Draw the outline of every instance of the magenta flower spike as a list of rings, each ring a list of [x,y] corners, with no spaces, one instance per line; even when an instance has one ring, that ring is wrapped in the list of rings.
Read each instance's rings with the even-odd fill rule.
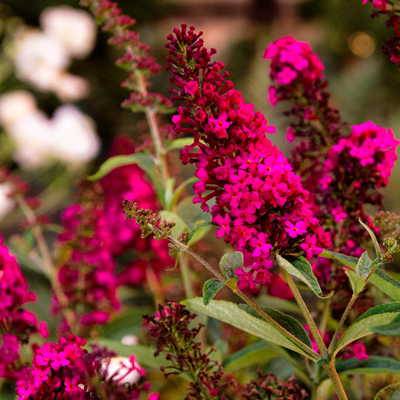
[[[199,202],[204,211],[210,212],[209,202],[214,198],[215,204],[211,208],[212,220],[221,227],[216,233],[239,251],[250,254],[252,261],[250,270],[239,274],[241,280],[264,283],[266,274],[257,274],[258,270],[272,268],[274,251],[279,250],[280,254],[307,254],[300,246],[307,235],[314,238],[319,248],[331,245],[329,235],[323,231],[308,204],[309,193],[303,189],[300,177],[294,174],[288,161],[276,147],[267,139],[266,134],[275,132],[275,127],[269,125],[262,113],[253,111],[254,105],[245,103],[241,94],[227,78],[229,74],[223,71],[224,63],[211,61],[211,56],[217,52],[213,49],[209,52],[203,45],[203,41],[193,28],[183,25],[181,30],[175,29],[166,46],[169,50],[167,69],[174,75],[169,79],[178,89],[171,89],[172,100],[182,100],[186,104],[178,108],[179,115],[173,118],[176,134],[191,133],[194,138],[193,144],[185,147],[180,153],[183,164],[196,163],[198,181],[194,186],[195,202]]]

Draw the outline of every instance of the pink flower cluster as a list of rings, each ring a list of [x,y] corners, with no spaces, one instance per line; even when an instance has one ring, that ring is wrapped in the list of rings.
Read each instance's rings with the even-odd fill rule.
[[[391,5],[391,2],[387,0],[363,0],[363,4],[365,4],[369,2],[371,2],[373,7],[378,8],[383,11],[386,11],[389,5]]]
[[[297,138],[307,138],[296,146],[292,152],[291,164],[296,172],[301,174],[303,185],[311,194],[311,203],[315,202],[314,197],[318,189],[317,184],[321,176],[324,162],[324,153],[335,144],[341,136],[340,130],[343,126],[338,109],[329,104],[330,94],[326,89],[328,83],[322,74],[323,66],[317,55],[313,53],[311,47],[305,42],[296,41],[293,37],[289,36],[284,38],[278,39],[269,45],[264,54],[264,59],[271,59],[271,65],[270,76],[273,82],[269,88],[269,99],[272,107],[279,101],[292,100],[291,108],[284,113],[292,119],[287,131],[287,141],[292,142]],[[279,78],[282,69],[289,69],[296,72],[290,84],[286,84]]]
[[[24,379],[17,382],[16,392],[19,400],[29,399],[34,400],[49,400],[53,399],[62,400],[138,400],[141,392],[149,390],[150,384],[146,383],[141,387],[134,385],[120,385],[121,379],[136,370],[141,375],[147,374],[137,363],[134,356],[130,356],[130,366],[121,365],[121,378],[119,378],[120,371],[112,372],[108,371],[109,362],[106,361],[116,354],[94,346],[91,354],[84,347],[87,340],[70,334],[67,338],[62,337],[57,343],[46,343],[35,351],[32,365]],[[154,394],[152,400],[159,399]]]
[[[350,159],[351,164],[346,164],[345,169],[353,174],[358,171],[360,172],[360,180],[354,181],[352,184],[354,188],[361,188],[366,191],[371,187],[382,187],[388,184],[388,177],[390,176],[396,160],[397,160],[396,149],[400,141],[395,139],[392,130],[383,128],[370,121],[368,121],[360,125],[353,125],[352,130],[349,136],[340,140],[332,149],[331,153],[327,155],[332,161],[326,165],[326,173],[330,172],[334,169],[334,165],[339,165],[345,157],[347,162]],[[356,168],[359,163],[363,168]]]
[[[292,96],[292,92],[296,90],[299,84],[305,86],[313,84],[316,81],[323,78],[323,65],[308,43],[295,40],[291,35],[277,40],[268,46],[264,54],[264,59],[271,59],[271,69],[270,76],[277,86],[271,85],[269,89],[269,99],[273,107],[279,101],[287,100]]]
[[[400,6],[398,2],[394,2],[391,0],[363,0],[363,4],[371,2],[373,7],[376,9],[371,13],[371,17],[376,17],[382,14],[387,16],[386,26],[394,28],[395,34],[387,39],[385,45],[381,47],[383,53],[390,57],[390,61],[396,63],[400,66],[400,28],[399,23],[400,19],[399,15],[400,11]]]
[[[109,319],[112,312],[119,309],[120,305],[116,295],[115,269],[117,263],[113,260],[111,251],[113,244],[113,238],[107,228],[107,216],[102,208],[95,201],[69,206],[62,215],[62,220],[64,232],[57,237],[63,253],[68,255],[63,261],[58,273],[58,279],[64,293],[68,300],[68,308],[74,313],[76,323],[82,332],[89,331],[93,326],[106,323]],[[59,312],[62,306],[55,297],[54,312]],[[67,331],[71,328],[66,325],[62,330]]]
[[[21,364],[19,353],[21,346],[28,343],[30,335],[39,332],[41,333],[43,337],[47,336],[47,329],[44,323],[38,324],[36,317],[33,313],[23,308],[26,303],[35,301],[37,296],[32,292],[28,292],[28,285],[20,270],[15,258],[4,244],[0,236],[0,332],[1,336],[0,359],[0,378],[13,379],[17,379],[23,375],[26,367]]]
[[[370,240],[367,233],[357,222],[360,218],[374,230],[374,226],[365,209],[365,204],[382,207],[382,196],[378,189],[386,185],[396,158],[395,150],[398,144],[391,131],[375,125],[371,122],[353,126],[350,135],[344,134],[346,126],[342,121],[338,109],[330,104],[330,94],[326,89],[328,84],[322,73],[322,65],[315,54],[311,52],[310,46],[302,42],[297,42],[291,36],[274,41],[267,49],[265,54],[266,58],[271,58],[271,76],[273,83],[270,89],[272,103],[285,100],[291,101],[290,107],[284,114],[292,118],[288,130],[288,139],[303,138],[292,151],[292,163],[294,170],[302,176],[304,187],[311,192],[309,203],[321,224],[330,233],[334,246],[333,250],[359,257],[364,250],[362,241]],[[347,303],[348,287],[348,278],[342,273],[342,268],[334,265],[328,260],[318,259],[312,268],[323,289],[342,293],[340,300],[333,305],[340,315]],[[276,78],[284,67],[291,68],[298,74],[288,85]],[[299,61],[298,57],[309,58],[309,62]],[[297,58],[286,56],[291,52],[296,54]]]
[[[157,241],[150,237],[142,239],[140,227],[124,218],[123,208],[121,204],[123,200],[127,199],[138,203],[140,207],[155,210],[161,210],[155,191],[151,184],[145,178],[145,173],[136,163],[126,166],[120,167],[112,171],[99,182],[104,190],[104,211],[107,216],[106,227],[110,235],[113,239],[111,243],[111,251],[114,257],[122,254],[127,251],[134,251],[136,256],[134,260],[129,263],[117,277],[117,285],[139,285],[147,280],[146,271],[149,267],[157,274],[174,263],[169,255],[168,247],[166,241]],[[111,147],[110,156],[135,154],[135,145],[132,139],[122,135],[116,137]]]
[[[302,188],[299,176],[294,174],[288,161],[276,147],[266,138],[266,133],[275,133],[275,128],[268,125],[262,113],[253,111],[253,105],[245,103],[240,92],[235,90],[232,82],[225,80],[229,73],[220,73],[225,64],[209,61],[215,50],[207,51],[199,34],[195,34],[193,26],[188,30],[182,24],[182,30],[174,29],[176,38],[169,34],[167,46],[170,54],[167,68],[174,74],[170,81],[180,89],[172,90],[172,100],[184,100],[187,104],[178,108],[179,115],[174,116],[175,133],[193,133],[194,143],[181,151],[182,163],[196,163],[196,176],[200,181],[194,185],[195,202],[200,202],[203,211],[209,211],[209,201],[215,197],[215,205],[211,207],[214,222],[220,226],[216,236],[232,244],[236,249],[252,255],[253,262],[249,271],[237,270],[240,279],[252,283],[267,283],[269,274],[268,270],[273,264],[273,252],[279,250],[281,254],[304,254],[309,258],[322,252],[322,247],[330,245],[329,235],[325,233],[308,205],[308,192]]]

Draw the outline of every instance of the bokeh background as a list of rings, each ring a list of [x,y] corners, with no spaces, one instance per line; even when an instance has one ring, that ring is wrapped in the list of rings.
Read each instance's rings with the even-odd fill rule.
[[[204,32],[205,47],[217,49],[216,60],[224,61],[237,90],[242,91],[245,100],[266,115],[269,122],[277,127],[277,133],[269,137],[289,157],[292,145],[285,140],[288,121],[281,113],[289,106],[283,103],[272,109],[267,100],[269,62],[261,58],[269,43],[280,37],[291,35],[300,40],[309,42],[324,64],[333,103],[340,109],[343,120],[350,125],[372,120],[376,124],[392,128],[396,137],[400,140],[400,70],[380,50],[387,37],[394,33],[385,26],[384,18],[370,19],[371,6],[357,0],[119,0],[123,12],[138,20],[134,30],[140,33],[141,41],[152,46],[152,54],[162,66],[161,73],[154,78],[152,90],[168,96],[169,74],[165,71],[166,37],[183,22]],[[80,0],[0,0],[0,164],[31,184],[31,194],[42,200],[38,213],[47,213],[55,223],[53,232],[46,232],[46,238],[50,243],[54,242],[59,231],[60,213],[73,202],[77,185],[89,174],[94,173],[109,154],[113,137],[122,133],[133,137],[139,145],[149,138],[143,114],[135,114],[119,106],[130,93],[119,86],[128,74],[115,66],[115,60],[122,55],[119,50],[107,44],[108,35],[96,28],[96,36],[89,50],[80,55],[58,60],[62,68],[62,78],[74,79],[74,83],[65,87],[44,88],[38,74],[24,76],[36,54],[31,47],[17,67],[16,59],[21,49],[22,32],[43,32],[43,12],[50,7],[67,6],[89,12],[78,5]],[[30,286],[38,293],[39,301],[30,306],[41,320],[49,321],[50,329],[55,327],[48,309],[51,299],[48,281],[28,269],[28,260],[19,259]],[[13,234],[20,231],[21,214],[7,199],[7,188],[0,184],[0,231],[14,251],[19,244],[13,241]],[[400,165],[399,161],[385,191],[384,203],[386,209],[400,214]],[[11,106],[5,107],[2,97],[17,90],[32,94],[20,97]],[[8,121],[21,114],[20,108],[34,113],[18,125],[18,129]],[[169,160],[178,173],[188,176],[192,173],[189,167],[181,168],[177,155]],[[213,253],[230,249],[219,242],[210,252],[216,265],[218,257]],[[48,47],[41,56],[55,62],[56,51]],[[172,115],[165,115],[160,120],[160,125],[168,125]],[[18,146],[24,146],[24,153],[17,155]],[[35,160],[29,150],[39,151]],[[78,148],[82,150],[80,159],[75,158]],[[54,136],[50,145],[45,136]],[[37,134],[42,142],[33,140]],[[60,117],[60,106],[64,111]]]

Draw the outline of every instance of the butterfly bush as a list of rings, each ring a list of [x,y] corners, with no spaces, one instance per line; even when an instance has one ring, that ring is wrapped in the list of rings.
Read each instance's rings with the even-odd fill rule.
[[[169,34],[168,41],[169,55],[167,69],[174,73],[170,80],[179,90],[171,89],[172,100],[183,100],[186,104],[178,108],[179,114],[173,117],[176,134],[191,133],[194,138],[193,144],[185,147],[181,152],[181,159],[184,164],[195,163],[198,182],[194,185],[195,199],[204,211],[210,211],[209,202],[214,198],[215,204],[211,206],[212,221],[218,225],[217,238],[223,238],[238,250],[251,254],[253,262],[249,271],[241,270],[236,271],[241,280],[264,284],[268,281],[274,251],[278,251],[282,254],[304,254],[308,259],[322,253],[322,247],[330,245],[329,235],[324,232],[308,203],[309,192],[302,187],[300,177],[293,172],[291,166],[281,152],[266,138],[266,134],[275,132],[275,128],[268,125],[262,113],[253,111],[254,106],[245,102],[241,94],[227,78],[229,74],[221,71],[225,65],[220,62],[211,62],[211,56],[217,52],[213,49],[209,52],[203,45],[203,39],[184,23],[181,30],[174,30],[175,37]]]
[[[18,379],[24,375],[26,367],[20,359],[20,352],[22,346],[27,344],[31,335],[40,332],[43,337],[47,337],[47,329],[44,323],[39,324],[35,315],[30,311],[24,309],[25,304],[36,301],[35,293],[28,291],[28,286],[25,278],[22,274],[15,258],[4,244],[0,236],[0,296],[1,300],[0,309],[0,332],[1,336],[0,357],[0,378],[4,378],[13,380]]]
[[[112,256],[113,238],[107,227],[107,216],[100,201],[96,201],[96,192],[89,190],[84,194],[90,198],[80,204],[74,204],[68,207],[62,214],[63,233],[58,235],[58,241],[60,249],[60,267],[58,271],[58,280],[68,301],[68,309],[73,312],[75,322],[80,332],[88,332],[94,326],[108,322],[112,313],[121,307],[116,295],[116,286],[115,275],[116,263]],[[57,296],[54,296],[54,305],[53,310],[56,314],[62,310],[62,306],[59,302]],[[72,328],[64,321],[61,331],[67,332]]]
[[[339,110],[329,103],[330,95],[326,88],[328,84],[322,73],[323,65],[307,43],[301,42],[290,36],[277,40],[269,45],[263,58],[271,59],[271,67],[270,76],[273,82],[269,89],[269,99],[273,106],[279,101],[291,100],[292,104],[286,114],[295,118],[288,130],[289,139],[306,138],[295,147],[292,153],[294,169],[305,177],[305,186],[314,194],[311,199],[313,210],[324,226],[328,227],[336,250],[349,252],[358,257],[363,251],[359,239],[366,234],[362,227],[351,222],[360,218],[365,221],[373,228],[372,222],[365,210],[366,203],[382,207],[382,196],[378,189],[386,186],[396,159],[396,147],[400,141],[394,139],[392,129],[385,129],[369,121],[359,125],[353,125],[349,134],[344,133],[346,126],[341,120]],[[290,77],[285,79],[281,78],[283,71]]]
[[[121,363],[120,368],[110,374],[109,368],[111,357],[116,356],[113,352],[94,346],[92,353],[85,349],[86,339],[70,335],[66,338],[61,337],[57,343],[46,343],[41,347],[36,349],[31,368],[23,380],[18,381],[16,390],[19,400],[31,399],[36,400],[42,399],[77,400],[134,400],[139,399],[141,393],[150,390],[150,385],[147,381],[141,386],[134,384],[122,384],[123,378],[135,371],[144,376],[147,372],[141,368],[133,355],[129,359],[129,363],[125,364]],[[148,400],[155,400],[159,398],[158,394],[151,394]]]

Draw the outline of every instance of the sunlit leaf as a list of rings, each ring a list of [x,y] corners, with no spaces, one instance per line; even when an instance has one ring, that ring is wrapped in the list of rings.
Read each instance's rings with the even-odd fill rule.
[[[390,323],[400,312],[400,302],[393,302],[374,307],[372,308],[362,315],[343,332],[336,346],[333,354],[335,355],[344,347],[348,344],[372,333],[370,330],[371,327]]]
[[[308,357],[312,358],[288,339],[272,326],[265,321],[254,317],[242,309],[236,304],[225,301],[217,301],[213,300],[206,306],[204,306],[202,298],[194,298],[183,301],[182,303],[186,305],[189,310],[209,316],[231,325],[265,340],[292,350]]]
[[[230,253],[223,255],[219,263],[219,266],[222,273],[226,278],[233,278],[235,274],[234,274],[237,269],[243,267],[244,260],[243,257],[243,253],[241,252],[232,252],[234,253]]]

